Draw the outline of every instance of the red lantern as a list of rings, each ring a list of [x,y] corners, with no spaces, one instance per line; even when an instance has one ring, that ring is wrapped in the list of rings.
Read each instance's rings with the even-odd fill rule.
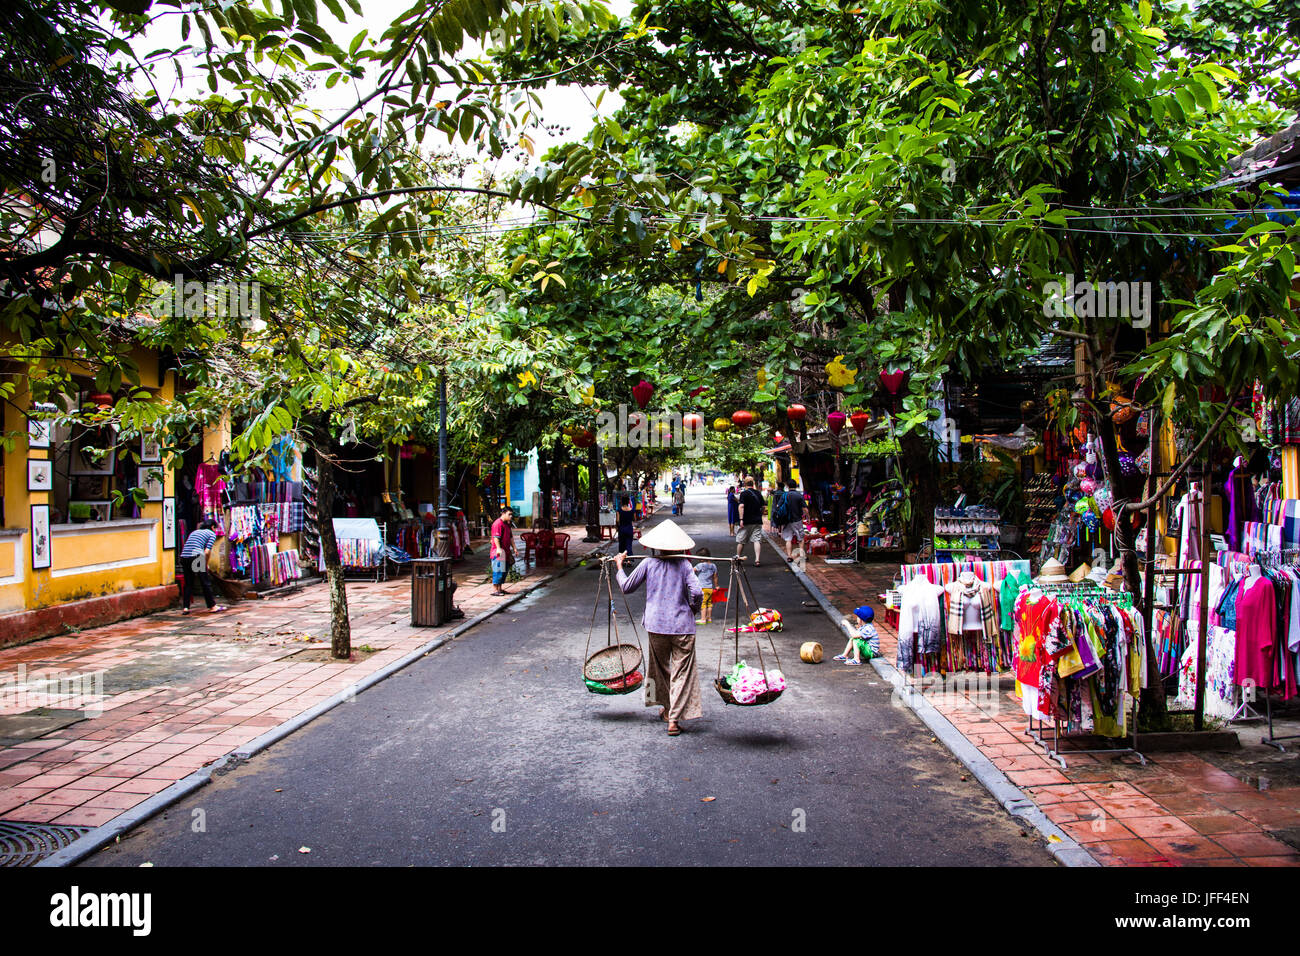
[[[689,413],[683,416],[683,427],[689,432],[693,432],[703,428],[704,423],[703,417],[699,414],[695,413]]]
[[[641,409],[644,409],[648,403],[654,391],[654,387],[643,378],[632,390],[634,398]]]
[[[849,417],[849,421],[858,436],[861,437],[865,428],[871,419],[870,415],[863,411],[858,411]]]
[[[746,410],[738,410],[732,414],[731,419],[734,424],[740,427],[747,427],[755,422],[757,418],[754,412]]]
[[[1115,526],[1115,515],[1113,509],[1110,507],[1106,507],[1102,515],[1102,520],[1104,525],[1107,530],[1113,531]]]
[[[801,404],[793,404],[788,406],[787,411],[787,416],[790,421],[803,421],[806,417],[807,411],[805,406]]]
[[[827,417],[827,424],[834,435],[838,436],[842,430],[846,421],[846,417],[843,412],[836,410],[829,413]]]
[[[89,396],[89,402],[102,408],[111,408],[114,404],[113,395],[106,393],[94,393]]]
[[[880,373],[880,380],[882,384],[891,395],[896,396],[903,383],[906,372],[896,369],[887,371],[882,369]]]
[[[584,429],[573,437],[572,441],[576,447],[583,449],[591,447],[595,442],[595,436],[589,429]]]

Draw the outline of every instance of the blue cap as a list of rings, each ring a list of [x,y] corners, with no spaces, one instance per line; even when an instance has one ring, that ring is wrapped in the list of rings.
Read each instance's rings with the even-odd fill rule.
[[[857,617],[865,623],[873,622],[874,616],[874,610],[870,607],[865,605],[855,608],[854,613]]]

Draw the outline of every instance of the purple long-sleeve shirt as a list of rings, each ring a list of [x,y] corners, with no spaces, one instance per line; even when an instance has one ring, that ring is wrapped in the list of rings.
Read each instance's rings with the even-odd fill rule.
[[[642,623],[647,632],[672,635],[695,634],[695,613],[701,607],[703,592],[689,560],[683,558],[651,558],[643,559],[630,575],[619,569],[617,579],[623,594],[631,593],[639,589],[644,582],[646,589],[646,605]]]

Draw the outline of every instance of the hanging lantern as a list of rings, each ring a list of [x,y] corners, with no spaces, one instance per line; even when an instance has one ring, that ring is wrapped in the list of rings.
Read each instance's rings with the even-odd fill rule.
[[[101,409],[110,408],[114,405],[114,401],[112,395],[107,393],[94,393],[89,396],[89,400],[91,404],[99,406]]]
[[[827,417],[827,424],[829,428],[834,435],[838,436],[844,427],[847,418],[843,412],[836,410],[829,413]]]
[[[865,428],[871,419],[870,415],[864,411],[859,410],[849,417],[849,422],[859,437],[861,437]]]
[[[807,410],[805,406],[801,404],[792,404],[787,407],[786,412],[787,418],[791,421],[801,421],[806,418]]]
[[[888,370],[882,369],[880,373],[880,379],[881,383],[891,396],[896,396],[904,381],[906,373],[904,371],[896,369]]]
[[[654,387],[643,378],[632,390],[634,398],[641,409],[645,409],[654,391]]]
[[[713,421],[713,429],[718,432],[726,432],[732,428],[732,423],[728,418],[718,417]]]
[[[731,419],[734,424],[743,428],[751,425],[758,419],[754,412],[746,410],[738,410],[732,414]]]
[[[683,427],[689,434],[703,428],[704,424],[703,417],[696,413],[689,413],[683,416]]]
[[[1113,509],[1107,506],[1103,512],[1102,519],[1104,525],[1107,530],[1113,531],[1115,527],[1115,515]]]

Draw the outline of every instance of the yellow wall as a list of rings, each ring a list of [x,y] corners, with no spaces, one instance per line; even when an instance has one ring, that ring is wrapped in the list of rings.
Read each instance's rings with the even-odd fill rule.
[[[145,503],[139,519],[116,519],[105,523],[57,524],[51,526],[51,568],[32,569],[31,505],[51,504],[49,492],[27,492],[27,459],[48,459],[50,450],[29,448],[25,437],[27,433],[25,410],[30,406],[30,397],[22,383],[4,412],[4,430],[20,434],[13,454],[5,455],[4,482],[5,527],[0,532],[0,613],[41,608],[79,599],[168,584],[174,579],[173,553],[162,549],[162,503]],[[172,401],[175,391],[174,371],[169,370],[160,382],[156,354],[137,347],[132,356],[140,367],[142,386],[156,390],[163,401]],[[174,476],[164,463],[164,497],[174,495]]]

